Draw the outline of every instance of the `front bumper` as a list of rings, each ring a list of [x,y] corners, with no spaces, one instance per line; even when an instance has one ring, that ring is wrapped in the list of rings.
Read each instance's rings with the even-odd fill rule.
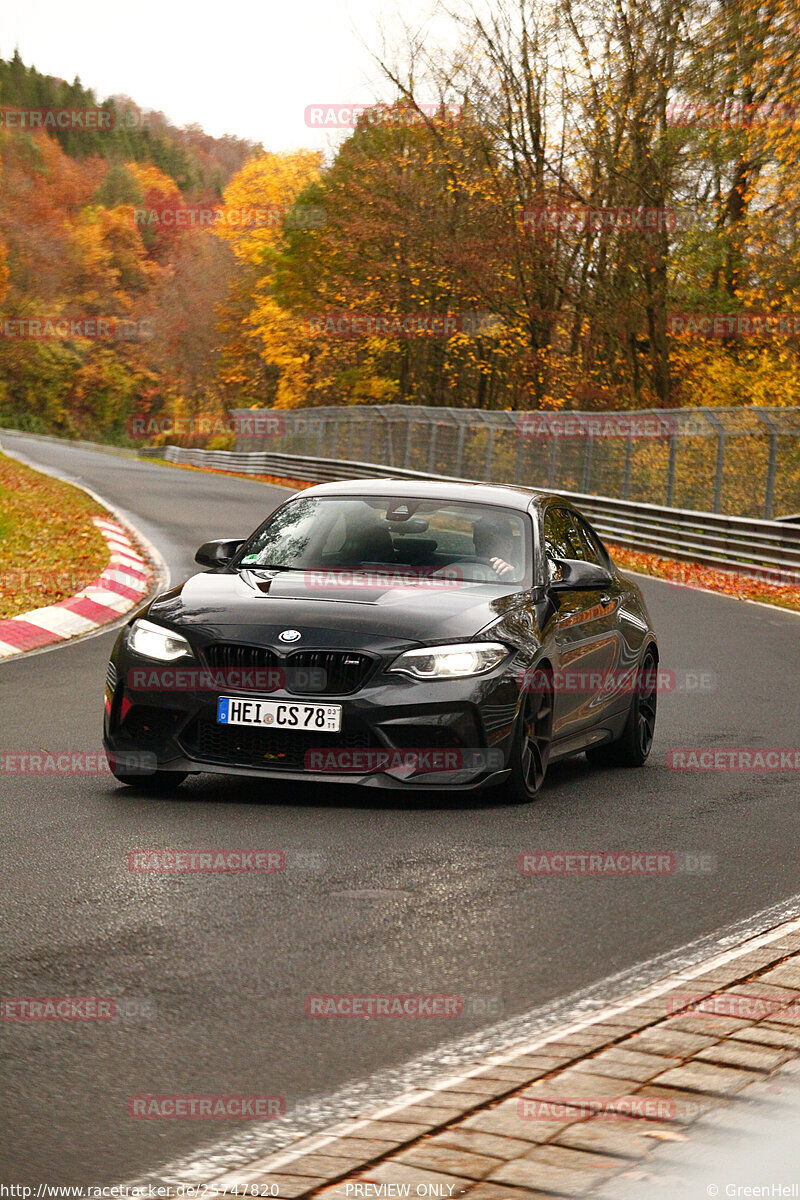
[[[509,773],[508,762],[519,696],[516,675],[519,669],[513,658],[487,675],[455,680],[424,682],[380,672],[352,695],[298,696],[281,690],[269,691],[264,698],[292,703],[319,702],[342,705],[342,731],[336,735],[216,724],[217,698],[221,695],[254,696],[234,689],[199,691],[132,690],[128,685],[141,660],[133,658],[120,638],[109,666],[103,741],[108,754],[153,753],[157,770],[245,776],[278,780],[353,785],[366,788],[472,790],[500,783]],[[345,761],[348,769],[337,769]]]

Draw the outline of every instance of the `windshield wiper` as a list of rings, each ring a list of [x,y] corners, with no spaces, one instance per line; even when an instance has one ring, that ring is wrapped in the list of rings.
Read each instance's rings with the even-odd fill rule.
[[[245,570],[260,571],[264,570],[283,571],[288,571],[307,570],[308,568],[283,564],[248,564],[242,563],[235,569],[240,570]]]

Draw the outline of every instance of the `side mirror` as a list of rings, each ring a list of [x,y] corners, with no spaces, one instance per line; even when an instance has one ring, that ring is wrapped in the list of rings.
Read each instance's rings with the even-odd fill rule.
[[[229,562],[244,543],[245,539],[217,539],[205,543],[196,551],[195,560],[200,565],[212,568],[218,568],[224,566]]]
[[[549,559],[557,572],[547,585],[550,591],[560,592],[574,590],[588,591],[593,590],[601,590],[613,585],[613,577],[604,567],[581,560],[569,559]]]

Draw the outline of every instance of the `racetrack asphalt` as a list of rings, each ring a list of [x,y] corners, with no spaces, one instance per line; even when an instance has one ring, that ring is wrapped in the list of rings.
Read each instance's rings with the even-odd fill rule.
[[[6,775],[0,778],[0,838],[4,850],[0,992],[5,996],[111,996],[128,1002],[115,1022],[2,1022],[3,1183],[110,1184],[142,1174],[242,1128],[236,1122],[130,1119],[127,1097],[144,1093],[263,1094],[284,1096],[288,1108],[312,1104],[329,1120],[325,1099],[350,1085],[366,1104],[387,1095],[406,1064],[503,1021],[510,1027],[533,1012],[594,987],[613,999],[613,975],[648,974],[646,964],[775,904],[793,908],[798,886],[799,784],[797,773],[675,773],[666,766],[667,751],[677,747],[797,747],[800,617],[647,578],[641,582],[659,636],[663,668],[706,675],[714,686],[662,694],[654,752],[643,771],[593,770],[581,758],[552,768],[539,802],[519,809],[485,798],[415,797],[201,776],[191,779],[170,799],[151,799],[98,775]],[[192,572],[194,551],[205,539],[248,534],[286,492],[242,479],[185,470],[4,432],[3,446],[90,487],[121,510],[162,553],[175,583]],[[115,634],[110,632],[1,664],[2,752],[97,751],[100,741],[105,665]],[[516,863],[523,850],[682,850],[710,856],[710,872],[649,877],[522,877]],[[278,875],[144,875],[127,870],[128,851],[150,847],[259,847],[285,850],[288,870]],[[465,1015],[456,1019],[316,1020],[304,1016],[306,994],[367,992],[455,994],[465,998]]]

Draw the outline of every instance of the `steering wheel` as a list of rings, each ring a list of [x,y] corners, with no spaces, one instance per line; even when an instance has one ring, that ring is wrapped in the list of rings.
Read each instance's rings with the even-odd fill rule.
[[[488,561],[478,559],[475,561],[464,564],[464,568],[469,568],[471,574],[474,570],[476,573],[472,581],[486,581],[497,582],[500,578],[495,570]]]

